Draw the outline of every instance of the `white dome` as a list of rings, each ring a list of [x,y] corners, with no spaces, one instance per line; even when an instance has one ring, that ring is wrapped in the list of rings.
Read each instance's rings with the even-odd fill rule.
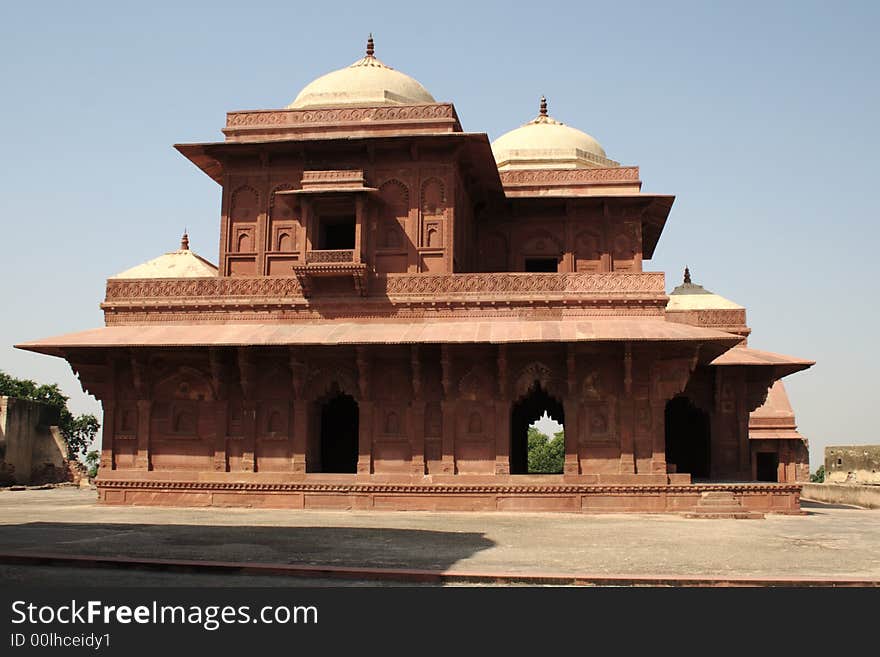
[[[175,251],[170,252],[129,269],[109,278],[113,280],[124,279],[196,278],[215,277],[219,274],[217,267],[189,249],[188,235],[184,233],[181,242],[181,248]]]
[[[499,170],[522,169],[561,169],[614,167],[620,164],[608,159],[603,148],[593,137],[582,131],[564,124],[547,115],[546,100],[542,96],[540,115],[533,120],[518,128],[504,134],[492,143],[492,148]]]
[[[415,79],[384,64],[374,56],[373,42],[370,36],[367,47],[366,56],[348,67],[331,72],[318,78],[307,85],[287,108],[290,109],[318,108],[365,105],[401,105],[435,103],[433,96]]]

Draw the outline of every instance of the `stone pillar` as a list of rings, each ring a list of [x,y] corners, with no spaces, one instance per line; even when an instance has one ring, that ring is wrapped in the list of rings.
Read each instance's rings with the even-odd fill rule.
[[[651,474],[666,474],[667,470],[665,447],[665,420],[662,422],[652,422],[652,449]],[[651,407],[652,418],[665,418],[665,405],[665,401],[660,401],[652,400]]]
[[[137,421],[137,452],[135,469],[142,470],[151,470],[150,440],[151,414],[152,400],[138,400],[137,403],[138,416]]]
[[[108,471],[114,469],[113,460],[113,453],[115,426],[115,420],[116,402],[114,398],[102,400],[103,414],[101,453],[99,467]]]
[[[443,474],[455,474],[455,436],[457,421],[457,402],[445,400],[441,402],[442,420],[442,439],[441,446],[442,460],[440,469]]]
[[[414,476],[420,477],[426,474],[424,429],[425,427],[425,402],[421,400],[414,400],[410,406],[408,416],[409,423],[408,434],[410,438],[411,450],[411,471]]]
[[[304,474],[307,470],[307,444],[309,428],[309,404],[305,399],[297,398],[294,403],[293,424],[293,472]]]
[[[243,440],[242,447],[242,470],[246,472],[254,472],[256,463],[255,453],[256,445],[256,425],[257,403],[252,400],[245,400],[243,404],[242,425]]]
[[[511,403],[509,399],[496,399],[495,404],[495,475],[510,475],[510,453],[511,431],[510,425],[511,415]]]
[[[213,405],[214,409],[215,426],[214,445],[214,471],[224,472],[228,471],[227,451],[226,449],[228,418],[228,400],[216,400]]]
[[[355,200],[356,208],[355,235],[354,262],[358,263],[363,260],[364,246],[364,241],[363,237],[365,233],[364,227],[366,222],[365,211],[365,202],[362,194],[358,194]]]
[[[580,397],[569,395],[564,401],[565,424],[564,429],[565,454],[564,469],[564,474],[568,476],[576,476],[580,474],[579,442],[581,430],[581,408]]]
[[[359,421],[358,452],[357,475],[370,475],[372,471],[372,431],[374,422],[373,417],[374,403],[369,400],[361,400],[359,403]]]
[[[634,400],[628,396],[619,401],[619,423],[620,453],[619,472],[622,474],[635,474],[634,445],[635,417],[636,413]],[[664,466],[665,464],[665,443],[664,445]]]

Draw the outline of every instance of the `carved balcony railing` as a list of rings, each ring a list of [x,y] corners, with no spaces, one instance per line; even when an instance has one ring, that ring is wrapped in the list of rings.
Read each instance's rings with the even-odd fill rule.
[[[436,299],[457,298],[471,298],[497,301],[528,298],[540,301],[549,297],[592,298],[642,298],[648,300],[665,299],[665,275],[661,272],[608,272],[604,273],[481,273],[408,275],[404,274],[377,276],[371,283],[371,294],[383,294],[391,298],[431,298]]]
[[[421,308],[437,310],[438,306],[495,307],[508,305],[544,307],[572,307],[583,305],[609,309],[624,306],[656,314],[662,313],[667,301],[664,273],[649,272],[561,273],[369,274],[364,263],[351,263],[351,250],[315,253],[346,253],[349,262],[315,264],[314,269],[342,267],[340,273],[354,278],[353,295],[366,297],[359,302],[349,301],[351,313],[363,312],[362,302],[372,304],[373,312],[382,313],[381,306],[388,305],[389,313],[402,304],[416,312]],[[109,323],[120,321],[190,321],[204,319],[231,320],[251,314],[307,310],[318,298],[311,298],[312,267],[305,265],[295,268],[290,277],[218,277],[210,278],[109,280],[103,305]],[[123,320],[122,315],[128,315],[131,320]]]
[[[312,264],[339,263],[354,263],[354,249],[348,249],[346,250],[314,250],[306,252],[306,264]]]

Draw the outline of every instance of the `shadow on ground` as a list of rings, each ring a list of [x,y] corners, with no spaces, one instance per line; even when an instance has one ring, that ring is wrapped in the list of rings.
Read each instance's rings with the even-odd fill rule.
[[[339,527],[257,527],[133,524],[36,523],[0,526],[0,553],[50,553],[68,556],[89,556],[261,563],[321,566],[446,570],[458,562],[496,545],[479,532],[450,532],[414,529]]]

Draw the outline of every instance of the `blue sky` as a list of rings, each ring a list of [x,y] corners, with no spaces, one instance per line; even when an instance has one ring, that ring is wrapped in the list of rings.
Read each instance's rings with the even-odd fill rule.
[[[877,348],[878,217],[873,191],[878,173],[878,84],[880,3],[752,2],[333,3],[255,2],[18,2],[0,8],[0,175],[2,318],[0,325],[0,368],[16,375],[60,383],[77,411],[97,409],[62,360],[12,350],[12,343],[101,325],[100,303],[106,277],[176,247],[185,225],[195,251],[216,261],[221,189],[170,147],[175,142],[219,140],[226,110],[283,107],[313,78],[358,59],[369,31],[375,33],[377,56],[420,80],[438,100],[453,100],[465,129],[495,137],[533,117],[540,94],[548,96],[552,116],[596,136],[613,160],[640,166],[645,191],[678,195],[649,271],[667,271],[667,288],[674,287],[687,263],[697,283],[747,306],[752,346],[818,360],[814,369],[785,379],[803,432],[810,440],[814,469],[826,444],[880,442],[875,427]]]

